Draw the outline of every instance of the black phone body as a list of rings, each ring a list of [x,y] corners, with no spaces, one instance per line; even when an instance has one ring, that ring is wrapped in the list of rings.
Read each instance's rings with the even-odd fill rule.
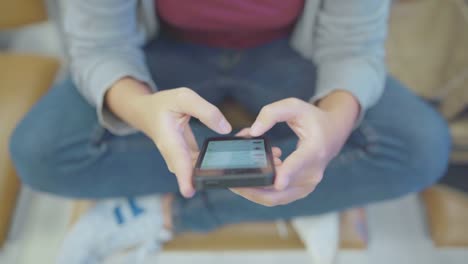
[[[273,185],[275,176],[275,169],[273,163],[273,157],[270,144],[264,136],[251,138],[231,137],[215,137],[206,139],[204,143],[194,169],[193,178],[193,184],[197,190],[216,188],[247,187],[264,186]]]

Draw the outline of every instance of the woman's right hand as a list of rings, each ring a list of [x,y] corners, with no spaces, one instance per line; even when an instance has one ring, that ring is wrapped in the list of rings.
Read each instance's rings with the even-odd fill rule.
[[[124,78],[115,83],[107,93],[105,101],[111,111],[129,124],[143,132],[153,140],[163,157],[170,171],[176,175],[181,194],[185,197],[192,197],[195,192],[192,182],[193,163],[198,155],[199,150],[189,123],[190,117],[195,117],[208,127],[218,133],[227,134],[232,130],[231,126],[218,108],[201,97],[194,91],[185,87],[177,88],[151,93],[145,84],[130,78]]]

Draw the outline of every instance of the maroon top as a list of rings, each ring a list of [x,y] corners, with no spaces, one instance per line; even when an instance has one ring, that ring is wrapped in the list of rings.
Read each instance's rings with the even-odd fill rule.
[[[231,48],[239,49],[253,47],[288,35],[292,29],[303,8],[304,0],[199,0],[195,1],[179,0],[155,0],[159,17],[164,31],[166,29],[174,36],[182,40],[216,47]]]

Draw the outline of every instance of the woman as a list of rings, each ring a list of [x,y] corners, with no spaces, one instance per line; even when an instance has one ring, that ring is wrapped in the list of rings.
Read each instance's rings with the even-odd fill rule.
[[[12,156],[23,181],[34,189],[68,197],[103,199],[81,219],[66,239],[60,256],[64,263],[87,263],[92,260],[99,261],[127,247],[155,242],[159,244],[168,239],[167,234],[189,230],[208,231],[228,223],[298,217],[345,209],[399,196],[425,188],[437,180],[446,169],[450,142],[446,125],[438,114],[394,79],[385,75],[384,46],[390,1],[360,0],[222,1],[138,0],[71,0],[66,2],[65,25],[72,79],[56,86],[36,105],[16,129],[11,142]],[[242,136],[257,136],[268,132],[273,142],[277,176],[273,188],[244,188],[196,193],[191,183],[192,162],[198,153],[198,145],[207,136],[232,133],[232,127],[217,107],[229,95],[257,117],[253,124],[238,133]],[[292,130],[274,124],[286,122]]]

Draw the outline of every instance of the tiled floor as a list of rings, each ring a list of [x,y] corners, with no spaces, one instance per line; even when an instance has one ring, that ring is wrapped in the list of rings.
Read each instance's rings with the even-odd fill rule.
[[[370,242],[369,249],[365,251],[341,251],[338,256],[337,263],[351,264],[356,263],[364,264],[369,263],[406,263],[410,264],[419,263],[431,264],[446,263],[460,264],[465,263],[468,258],[468,249],[434,249],[426,231],[422,207],[419,198],[415,195],[396,200],[373,205],[368,208],[368,213],[370,233]],[[70,210],[70,203],[65,200],[45,195],[36,194],[26,190],[22,194],[13,232],[6,248],[0,252],[0,264],[33,264],[52,263],[58,247],[67,227]],[[225,252],[221,253],[205,252],[190,253],[186,252],[174,253],[164,253],[159,257],[160,263],[203,263],[207,264],[222,263],[256,263],[282,264],[286,261],[290,263],[310,263],[306,253],[301,251],[279,251],[255,252]],[[148,263],[155,263],[156,257],[148,260]]]

